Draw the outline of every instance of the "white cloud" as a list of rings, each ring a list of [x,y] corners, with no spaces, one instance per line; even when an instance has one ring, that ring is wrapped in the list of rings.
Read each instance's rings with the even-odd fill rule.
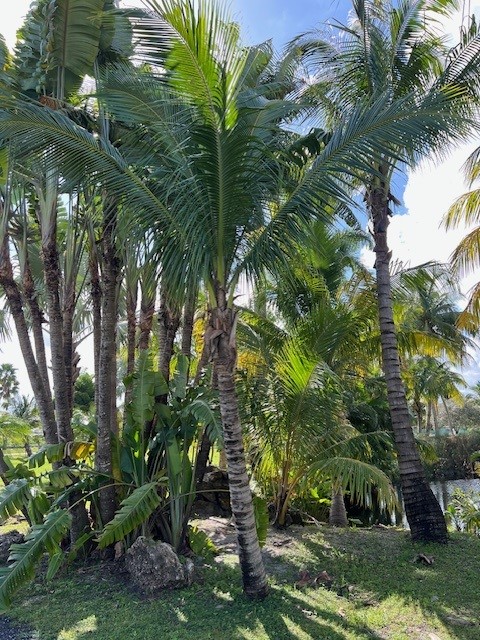
[[[464,226],[447,233],[441,223],[444,216],[451,204],[467,190],[462,168],[468,156],[478,145],[473,142],[455,150],[447,160],[439,164],[426,163],[409,175],[403,203],[408,212],[403,215],[394,215],[391,219],[389,229],[389,242],[393,259],[412,266],[433,260],[447,262],[456,246],[467,230]],[[476,280],[476,276],[473,274],[462,280],[462,290],[466,293]],[[362,256],[365,263],[372,268],[374,261],[374,253],[365,249]]]

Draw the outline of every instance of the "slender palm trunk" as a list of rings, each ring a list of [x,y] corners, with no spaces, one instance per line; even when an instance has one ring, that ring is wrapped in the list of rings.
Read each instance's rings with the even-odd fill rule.
[[[332,489],[331,505],[329,515],[329,525],[337,527],[348,527],[348,521],[347,512],[345,506],[342,488],[334,486]]]
[[[218,291],[217,298],[220,308],[214,309],[211,320],[214,328],[212,350],[215,368],[218,378],[219,402],[224,435],[224,443],[227,460],[231,504],[236,526],[240,564],[243,580],[243,587],[247,596],[254,598],[264,598],[268,592],[268,584],[256,530],[253,502],[247,472],[237,395],[235,385],[236,348],[235,331],[235,319],[233,310],[227,307],[223,291]]]
[[[64,291],[63,316],[63,343],[67,391],[68,395],[67,397],[70,420],[72,415],[73,407],[73,394],[75,370],[74,359],[73,326],[73,322],[76,302],[75,295],[75,288],[73,282],[67,282]]]
[[[174,350],[174,345],[176,334],[178,330],[180,322],[180,316],[179,312],[172,308],[165,293],[162,293],[161,298],[160,309],[158,314],[159,332],[159,369],[168,383],[170,376],[170,365]]]
[[[50,344],[55,410],[59,443],[73,441],[74,437],[71,421],[73,398],[73,341],[72,337],[73,323],[73,315],[75,304],[75,295],[70,290],[66,310],[66,325],[60,299],[61,276],[57,242],[56,223],[42,243],[42,257],[44,269],[44,277],[46,289],[50,334]],[[90,527],[87,511],[80,493],[75,491],[70,495],[69,502],[71,506],[72,522],[70,532],[70,540],[74,544]],[[64,462],[67,466],[72,465],[73,461],[67,457]]]
[[[6,234],[0,250],[0,284],[4,290],[15,325],[20,347],[36,402],[45,438],[47,444],[58,444],[58,437],[53,402],[51,396],[44,386],[41,374],[31,344],[27,325],[23,310],[23,302],[21,294],[13,275],[13,269],[10,257],[8,237]]]
[[[181,343],[181,353],[190,359],[192,354],[192,337],[193,333],[195,312],[197,299],[198,289],[196,285],[188,286],[183,315]]]
[[[90,249],[89,263],[90,285],[90,293],[92,302],[93,330],[94,364],[95,398],[95,407],[98,414],[98,392],[99,370],[101,335],[101,315],[102,293],[100,282],[98,261],[94,247]]]
[[[430,399],[428,402],[427,414],[426,427],[426,435],[429,435],[432,427],[431,416],[432,418],[432,403]]]
[[[105,203],[104,218],[102,277],[103,291],[98,380],[97,444],[95,462],[96,471],[109,477],[112,475],[112,426],[116,416],[112,415],[114,398],[112,399],[112,386],[113,376],[116,371],[116,330],[118,310],[118,286],[120,271],[120,267],[114,239],[117,220],[117,211],[115,202]],[[100,515],[103,526],[114,518],[116,507],[116,496],[115,487],[108,481],[109,486],[101,490],[99,495]]]
[[[447,541],[447,532],[445,520],[441,509],[426,479],[412,431],[409,412],[403,382],[401,378],[399,357],[395,327],[393,319],[393,309],[389,266],[391,255],[387,242],[387,230],[389,222],[388,191],[386,183],[370,190],[369,197],[370,210],[373,222],[376,259],[377,291],[382,353],[382,363],[385,376],[393,430],[398,458],[401,484],[407,520],[409,524],[413,540],[434,541],[443,543]]]
[[[42,327],[45,322],[45,317],[39,305],[31,270],[28,255],[28,251],[26,257],[24,265],[23,286],[25,297],[30,311],[32,332],[35,348],[36,358],[40,375],[45,389],[51,395],[45,344]]]
[[[438,406],[436,401],[432,401],[432,412],[434,428],[435,436],[439,437],[440,433],[439,424],[438,410]]]
[[[73,440],[73,434],[70,417],[68,378],[65,363],[63,324],[63,316],[60,301],[60,284],[61,280],[56,233],[56,224],[42,242],[42,255],[49,322],[52,373],[55,404],[55,413],[57,421],[58,436],[61,443]]]
[[[127,328],[127,376],[133,373],[135,368],[136,340],[136,334],[137,322],[136,318],[137,296],[137,286],[127,289],[126,302]],[[125,391],[124,406],[127,407],[131,400],[132,396],[132,389],[130,385],[128,385]],[[124,426],[126,419],[126,412],[124,412]]]
[[[149,346],[151,332],[155,307],[155,300],[144,293],[141,298],[139,326],[140,332],[138,344],[138,348],[141,350],[146,350]],[[172,351],[173,349],[173,342],[172,344]]]

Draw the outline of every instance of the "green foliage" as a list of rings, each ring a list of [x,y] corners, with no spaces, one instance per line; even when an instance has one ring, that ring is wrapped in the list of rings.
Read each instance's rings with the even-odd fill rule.
[[[472,461],[471,457],[480,447],[480,430],[472,430],[462,434],[447,436],[442,435],[433,439],[431,443],[435,449],[436,455],[436,460],[427,463],[426,468],[429,479],[434,480],[454,480],[472,477],[475,469],[475,461]]]
[[[99,548],[103,548],[125,538],[125,536],[133,531],[142,524],[147,522],[149,518],[161,502],[160,496],[158,494],[158,482],[151,482],[143,485],[135,489],[120,505],[120,509],[116,514],[113,520],[106,525],[98,539]]]
[[[86,413],[88,413],[94,403],[95,397],[95,387],[93,377],[85,372],[80,375],[75,383],[74,390],[74,395],[73,402],[74,406]]]
[[[25,507],[31,498],[31,494],[29,484],[26,479],[18,479],[13,481],[5,487],[0,495],[0,518],[7,518],[14,515]]]
[[[454,526],[456,530],[463,530],[476,535],[480,535],[480,495],[469,492],[465,492],[456,487],[451,497],[445,513],[448,522]]]
[[[219,553],[219,551],[213,542],[204,531],[195,526],[188,526],[188,538],[190,546],[194,554],[202,557],[207,560],[210,560],[215,555]]]
[[[71,516],[68,511],[60,509],[51,512],[47,515],[44,522],[33,526],[27,535],[24,544],[13,544],[10,551],[10,566],[0,569],[0,606],[4,611],[10,604],[11,596],[20,586],[33,577],[36,565],[46,551],[52,556],[58,556],[60,552],[60,542],[69,530],[71,522]]]
[[[42,467],[47,461],[50,463],[58,462],[68,458],[72,460],[84,460],[88,458],[93,454],[95,447],[92,442],[81,441],[79,442],[71,442],[48,445],[46,445],[28,459],[30,468]]]
[[[257,495],[253,495],[253,500],[256,530],[259,543],[262,548],[265,545],[268,531],[269,521],[269,516],[267,500]]]

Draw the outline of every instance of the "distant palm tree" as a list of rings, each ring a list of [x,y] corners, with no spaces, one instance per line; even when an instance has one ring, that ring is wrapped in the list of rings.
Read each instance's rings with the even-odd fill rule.
[[[5,363],[0,365],[0,405],[4,411],[7,411],[18,392],[19,384],[16,374],[16,370],[11,363]]]

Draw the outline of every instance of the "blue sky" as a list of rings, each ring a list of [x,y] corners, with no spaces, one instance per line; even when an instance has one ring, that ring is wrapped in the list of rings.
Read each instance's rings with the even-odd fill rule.
[[[300,33],[317,27],[332,18],[345,22],[351,3],[347,0],[232,0],[232,9],[235,16],[244,27],[244,37],[250,45],[268,39],[273,38],[276,47],[281,48],[287,42]]]

